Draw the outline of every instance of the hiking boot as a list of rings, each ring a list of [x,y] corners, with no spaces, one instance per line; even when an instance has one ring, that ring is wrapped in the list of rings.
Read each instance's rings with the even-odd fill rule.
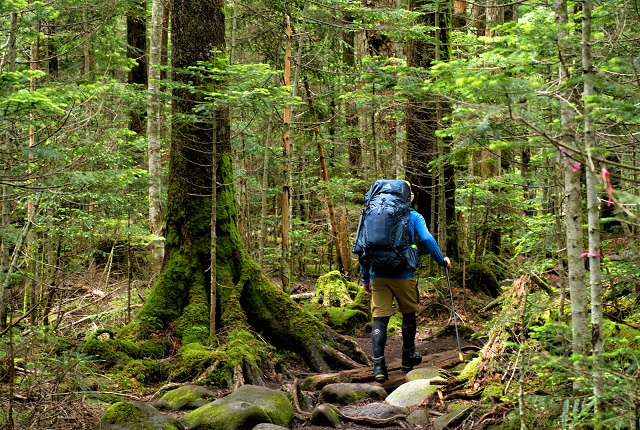
[[[377,358],[373,357],[373,373],[375,381],[381,383],[385,382],[388,378],[388,373],[387,368],[384,357],[385,356]]]
[[[421,363],[422,361],[422,357],[420,353],[414,349],[413,349],[407,351],[403,349],[402,356],[402,361],[401,370],[404,372],[408,372],[413,369],[413,367]]]

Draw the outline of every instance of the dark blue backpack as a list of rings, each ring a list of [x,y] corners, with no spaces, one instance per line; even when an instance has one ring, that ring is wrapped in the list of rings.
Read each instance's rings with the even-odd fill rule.
[[[410,186],[404,180],[377,180],[365,195],[365,205],[362,209],[352,253],[358,254],[360,264],[379,274],[398,274],[408,270],[415,270],[415,262],[407,267],[407,257],[412,241],[409,225],[411,194]]]

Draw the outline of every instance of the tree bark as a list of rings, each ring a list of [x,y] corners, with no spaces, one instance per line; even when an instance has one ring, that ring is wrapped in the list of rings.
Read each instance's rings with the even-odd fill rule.
[[[584,263],[581,257],[583,250],[583,240],[580,177],[580,163],[575,159],[571,159],[576,152],[577,147],[576,126],[576,116],[571,103],[575,103],[576,97],[572,90],[568,88],[560,104],[560,115],[562,131],[560,141],[563,146],[559,150],[564,154],[565,212],[566,245],[567,255],[568,283],[572,316],[572,344],[574,353],[587,356],[588,352],[588,331],[587,300]],[[556,16],[559,56],[562,60],[559,67],[559,81],[562,85],[569,79],[568,70],[572,70],[572,65],[564,63],[565,59],[571,59],[569,34],[567,28],[568,19],[567,2],[563,0],[555,0],[554,5]],[[575,150],[569,154],[564,148]]]
[[[161,76],[163,31],[164,6],[162,0],[152,0],[151,36],[150,37],[148,83],[147,118],[147,140],[149,183],[149,213],[150,231],[152,235],[151,245],[151,256],[154,273],[158,273],[161,268],[164,254],[163,219],[161,204],[162,165],[161,160],[163,111],[160,99],[161,90],[160,85]]]
[[[603,339],[602,335],[603,323],[603,300],[601,264],[600,211],[600,200],[597,187],[599,170],[591,158],[591,153],[597,147],[595,128],[595,122],[590,104],[595,91],[595,84],[594,67],[591,55],[591,46],[592,42],[591,33],[591,0],[584,0],[582,10],[582,61],[584,81],[583,86],[584,121],[584,146],[587,157],[586,174],[588,228],[588,255],[590,276],[591,308],[591,347],[593,362],[594,421],[596,429],[602,428],[602,418],[603,408],[602,399],[604,395],[603,356]]]

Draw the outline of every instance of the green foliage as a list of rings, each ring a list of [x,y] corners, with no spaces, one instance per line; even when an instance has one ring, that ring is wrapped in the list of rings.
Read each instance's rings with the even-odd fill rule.
[[[25,330],[13,329],[13,333],[8,333],[0,338],[0,356],[4,358],[0,370],[0,375],[3,379],[3,383],[0,387],[0,395],[5,400],[9,394],[9,384],[12,384],[13,396],[20,398],[28,398],[33,395],[39,402],[14,402],[12,411],[14,428],[52,428],[59,424],[59,417],[71,412],[101,387],[102,374],[99,369],[99,364],[96,359],[79,351],[74,341],[53,334],[50,329],[36,326],[30,326]],[[17,370],[14,381],[7,381],[9,360],[13,360]],[[8,408],[3,407],[0,416],[0,424],[7,416]]]

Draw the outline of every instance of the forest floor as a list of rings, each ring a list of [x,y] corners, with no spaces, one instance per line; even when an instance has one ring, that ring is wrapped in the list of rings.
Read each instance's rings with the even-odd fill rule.
[[[441,364],[448,361],[455,364],[458,356],[458,344],[451,311],[451,301],[445,286],[435,290],[422,293],[418,315],[418,331],[416,337],[416,348],[423,356],[423,363],[417,367]],[[481,308],[491,299],[485,296],[475,296],[468,291],[453,290],[461,349],[472,348],[477,351],[483,344],[482,338],[471,338],[480,332],[484,323],[492,315],[483,315]],[[73,407],[53,408],[59,411],[56,421],[61,425],[47,425],[50,429],[96,429],[98,421],[104,412],[104,406],[76,399],[72,401]],[[404,381],[404,374],[400,369],[402,338],[399,332],[389,334],[385,354],[389,368],[389,381],[382,386],[389,393]],[[98,303],[106,309],[110,307],[109,301],[104,299],[105,295],[96,293],[100,288],[99,283],[84,277],[83,285],[79,290],[86,291],[85,299],[90,295],[96,295]],[[371,356],[371,347],[370,334],[364,324],[350,335],[361,347],[364,352]],[[151,387],[150,391],[138,393],[129,391],[120,395],[125,399],[149,403],[157,398],[158,391]],[[306,278],[299,280],[295,293],[311,292],[315,286],[315,278]],[[306,420],[294,419],[290,428],[297,430],[302,429],[321,430],[329,428],[313,426]],[[301,379],[313,373],[302,365],[297,359],[290,372]],[[277,379],[265,381],[270,388],[283,389],[291,386],[293,380],[282,380],[281,375]],[[379,428],[363,426],[352,422],[342,422],[339,428],[345,430],[357,430]],[[378,384],[371,378],[367,382]],[[74,320],[80,317],[68,315]],[[364,373],[371,376],[368,368]],[[447,405],[441,404],[442,409]]]

